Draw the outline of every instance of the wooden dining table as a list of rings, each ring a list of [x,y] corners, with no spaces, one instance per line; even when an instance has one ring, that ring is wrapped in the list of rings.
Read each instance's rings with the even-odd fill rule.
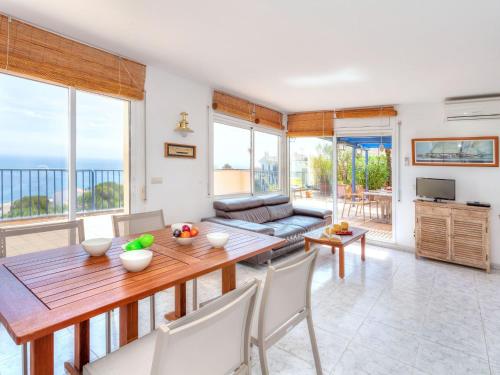
[[[138,301],[168,288],[175,287],[175,317],[186,315],[186,282],[213,271],[222,270],[222,293],[226,293],[236,288],[236,263],[256,255],[282,246],[286,240],[279,238],[212,223],[203,222],[198,224],[200,232],[191,245],[183,246],[176,243],[170,228],[152,232],[155,237],[155,243],[151,248],[153,255],[152,263],[143,271],[135,273],[128,272],[122,267],[119,255],[122,251],[121,246],[135,236],[122,237],[113,239],[112,246],[104,256],[91,257],[79,245],[16,256],[0,260],[0,320],[16,344],[30,343],[30,374],[49,375],[54,374],[54,332],[72,325],[75,327],[74,362],[65,364],[66,370],[74,374],[80,373],[90,357],[90,328],[89,319],[115,308],[119,308],[119,342],[122,346],[138,338]],[[211,232],[225,232],[231,235],[225,248],[213,248],[206,239],[206,234]]]

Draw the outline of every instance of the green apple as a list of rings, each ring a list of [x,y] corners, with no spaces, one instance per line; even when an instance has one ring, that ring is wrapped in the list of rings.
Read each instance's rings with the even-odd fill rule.
[[[138,239],[134,239],[136,240],[131,241],[126,244],[125,249],[127,251],[135,250],[139,250],[143,248],[142,244],[141,243]]]
[[[144,234],[140,236],[138,240],[139,240],[143,248],[149,248],[154,242],[154,236],[150,234]]]

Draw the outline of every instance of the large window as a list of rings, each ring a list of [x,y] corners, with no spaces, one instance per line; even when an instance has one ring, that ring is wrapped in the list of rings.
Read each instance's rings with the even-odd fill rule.
[[[104,217],[99,221],[89,222],[99,214],[109,214],[127,207],[124,191],[127,181],[128,154],[129,102],[122,100],[0,73],[0,224],[13,225],[22,222],[57,220],[84,216],[87,236],[112,236],[110,217]],[[73,148],[72,139],[77,139]],[[74,117],[76,123],[70,123]]]
[[[281,135],[263,130],[258,130],[244,124],[240,126],[226,124],[218,120],[214,123],[213,140],[213,173],[214,195],[256,194],[281,191],[280,172],[281,161],[280,152]]]

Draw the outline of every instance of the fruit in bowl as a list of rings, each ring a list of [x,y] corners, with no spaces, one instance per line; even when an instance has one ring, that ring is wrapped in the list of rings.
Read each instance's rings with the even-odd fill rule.
[[[199,229],[192,225],[186,224],[178,225],[172,225],[173,236],[178,244],[183,245],[188,245],[192,243],[194,239],[199,233]]]

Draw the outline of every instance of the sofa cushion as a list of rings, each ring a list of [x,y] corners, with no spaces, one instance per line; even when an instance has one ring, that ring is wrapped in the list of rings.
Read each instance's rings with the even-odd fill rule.
[[[289,225],[277,222],[269,222],[264,225],[269,226],[274,228],[274,236],[286,239],[289,242],[294,242],[302,240],[302,235],[306,230],[302,227],[295,225]]]
[[[233,211],[239,211],[253,208],[260,207],[264,204],[264,200],[260,197],[246,197],[242,198],[232,198],[222,199],[214,201],[213,205],[214,209],[228,212]]]
[[[291,216],[292,216],[294,211],[293,206],[291,203],[284,203],[286,204],[281,204],[277,205],[267,206],[271,219],[269,219],[273,221]]]
[[[294,215],[288,217],[277,220],[276,222],[286,225],[290,225],[299,226],[303,228],[307,231],[318,228],[322,226],[326,226],[325,220],[315,217],[306,216],[298,215]]]
[[[267,208],[265,207],[259,207],[257,208],[249,209],[241,211],[237,211],[225,212],[229,219],[234,219],[248,221],[261,224],[271,220],[271,217]]]
[[[270,195],[262,196],[263,204],[268,206],[271,205],[275,205],[287,203],[289,202],[289,198],[287,195],[279,194],[274,194]]]

